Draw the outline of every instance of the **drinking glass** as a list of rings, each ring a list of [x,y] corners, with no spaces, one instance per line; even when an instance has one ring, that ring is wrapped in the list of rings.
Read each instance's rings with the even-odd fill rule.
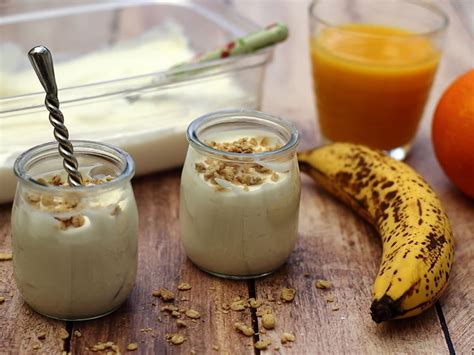
[[[314,0],[309,8],[310,22],[310,43],[315,95],[320,129],[323,141],[342,141],[362,144],[387,151],[392,157],[401,160],[406,157],[419,125],[440,58],[444,34],[449,21],[446,14],[436,6],[421,0]]]

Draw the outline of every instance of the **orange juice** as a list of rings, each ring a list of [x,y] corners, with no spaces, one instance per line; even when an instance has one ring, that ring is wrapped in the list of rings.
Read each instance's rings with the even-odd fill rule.
[[[388,150],[408,145],[414,137],[433,80],[440,56],[439,51],[434,48],[428,38],[397,28],[366,24],[349,24],[340,26],[324,28],[316,37],[311,38],[311,52],[314,80],[320,126],[323,136],[333,141],[344,141],[364,144],[376,148]]]

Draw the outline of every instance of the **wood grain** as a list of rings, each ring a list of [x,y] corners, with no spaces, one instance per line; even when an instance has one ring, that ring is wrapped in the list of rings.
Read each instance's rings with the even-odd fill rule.
[[[232,329],[235,320],[251,324],[251,311],[222,313],[220,306],[238,296],[247,297],[254,293],[272,307],[277,317],[277,329],[258,336],[273,338],[271,349],[278,345],[281,354],[348,353],[447,353],[450,340],[458,353],[471,353],[474,346],[474,288],[472,280],[474,265],[474,203],[455,189],[442,172],[434,156],[430,141],[430,128],[433,109],[440,95],[450,81],[473,65],[473,42],[448,1],[436,0],[452,18],[444,54],[419,133],[407,162],[421,172],[438,193],[451,219],[456,242],[456,257],[450,285],[440,302],[446,325],[434,308],[416,318],[378,325],[371,322],[369,313],[371,284],[377,270],[381,249],[377,234],[349,210],[320,189],[308,177],[302,177],[302,194],[299,242],[288,263],[275,274],[252,284],[220,280],[199,271],[187,260],[180,244],[178,222],[179,174],[177,170],[135,179],[134,187],[140,214],[139,269],[136,284],[128,301],[118,311],[103,319],[68,324],[68,330],[79,330],[83,335],[64,342],[58,338],[59,329],[67,325],[63,322],[49,320],[36,314],[23,303],[14,284],[11,262],[0,262],[0,295],[8,299],[0,307],[0,354],[30,354],[35,343],[41,343],[40,353],[56,353],[69,348],[76,355],[98,342],[113,341],[124,351],[128,343],[138,342],[138,353],[208,353],[254,354],[253,339],[240,336]],[[308,47],[307,0],[238,0],[225,2],[263,26],[279,20],[290,25],[290,40],[276,48],[273,64],[267,68],[262,110],[294,121],[302,135],[301,149],[306,149],[319,143],[311,80]],[[188,320],[189,328],[179,331],[189,339],[182,345],[174,346],[165,341],[164,334],[177,332],[176,321],[160,311],[161,301],[151,296],[151,291],[164,286],[174,291],[181,281],[189,282],[193,288],[187,292],[176,292],[179,307],[191,307],[201,312],[201,319],[195,323]],[[10,204],[0,206],[0,252],[10,251]],[[314,281],[319,278],[329,279],[334,283],[333,304],[325,302],[328,292],[314,288]],[[277,304],[278,295],[283,287],[293,287],[298,291],[295,300],[287,304]],[[296,334],[296,342],[284,348],[279,339],[283,331]],[[36,340],[36,335],[44,330],[48,337],[43,341]],[[334,303],[340,308],[336,311],[331,310]],[[183,294],[189,301],[180,301]],[[215,344],[220,351],[212,350]]]

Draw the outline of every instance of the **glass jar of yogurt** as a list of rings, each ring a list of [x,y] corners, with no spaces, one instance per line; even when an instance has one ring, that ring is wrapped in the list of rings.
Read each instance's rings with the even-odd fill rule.
[[[67,176],[62,166],[63,162],[57,151],[57,143],[53,142],[34,147],[19,156],[14,165],[14,171],[18,179],[18,183],[11,217],[14,276],[20,292],[26,302],[36,311],[46,316],[64,320],[82,320],[100,317],[113,311],[125,301],[133,287],[137,268],[138,213],[130,181],[134,173],[134,162],[127,153],[119,149],[105,144],[85,141],[73,141],[74,150],[83,178],[83,186],[73,188],[67,184]]]
[[[295,126],[278,118],[261,112],[244,110],[213,112],[192,122],[186,133],[190,144],[182,173],[180,203],[180,223],[182,243],[190,260],[201,269],[216,276],[239,279],[260,277],[269,274],[285,263],[294,248],[297,237],[300,194],[300,179],[296,153],[298,134]]]

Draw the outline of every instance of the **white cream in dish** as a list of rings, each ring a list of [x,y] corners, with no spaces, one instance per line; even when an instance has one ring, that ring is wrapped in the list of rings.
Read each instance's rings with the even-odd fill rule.
[[[193,118],[216,109],[228,107],[258,107],[255,93],[243,89],[239,83],[249,74],[242,72],[230,72],[200,80],[162,87],[158,83],[167,80],[159,75],[119,81],[112,86],[110,82],[95,88],[71,89],[60,90],[61,110],[65,117],[68,128],[75,138],[105,142],[122,148],[131,154],[136,164],[136,174],[140,175],[175,167],[183,163],[187,147],[185,135],[186,127]],[[55,60],[55,72],[59,89],[149,73],[165,71],[174,65],[190,60],[195,54],[182,26],[170,21],[137,38],[118,43],[111,47],[68,61]],[[44,94],[3,101],[0,104],[0,203],[11,201],[15,193],[16,180],[12,172],[13,163],[22,151],[52,138],[52,129],[43,105]],[[31,67],[21,71],[2,70],[2,60],[0,60],[0,98],[43,91]],[[24,55],[24,51],[3,47],[0,40],[0,58],[6,58],[13,53]],[[68,103],[67,101],[122,90],[122,94]],[[132,88],[158,86],[146,90],[129,92]],[[20,106],[25,107],[37,107],[36,109],[16,111]],[[17,62],[15,56],[8,61]]]
[[[138,217],[135,202],[131,188],[112,188],[108,191],[105,183],[102,192],[86,196],[80,193],[71,193],[62,195],[56,191],[54,195],[29,191],[25,189],[19,191],[12,212],[12,236],[14,269],[16,282],[22,296],[33,309],[40,313],[51,317],[63,319],[85,319],[102,315],[111,312],[124,302],[133,287],[137,268],[137,251]]]
[[[294,248],[297,236],[300,190],[299,173],[296,159],[244,164],[231,161],[226,163],[205,155],[190,146],[183,170],[181,185],[181,199],[180,218],[182,242],[189,258],[199,267],[212,273],[225,276],[246,277],[258,276],[273,271],[284,263]],[[224,132],[203,138],[208,142],[214,141],[217,149],[222,148],[222,143],[231,143],[247,138],[247,143],[253,138],[258,142],[256,149],[260,149],[261,139],[266,139],[266,146],[281,146],[285,143],[278,137],[269,135],[268,132],[253,129]],[[210,176],[213,172],[213,165],[225,164],[217,168],[222,174]]]

